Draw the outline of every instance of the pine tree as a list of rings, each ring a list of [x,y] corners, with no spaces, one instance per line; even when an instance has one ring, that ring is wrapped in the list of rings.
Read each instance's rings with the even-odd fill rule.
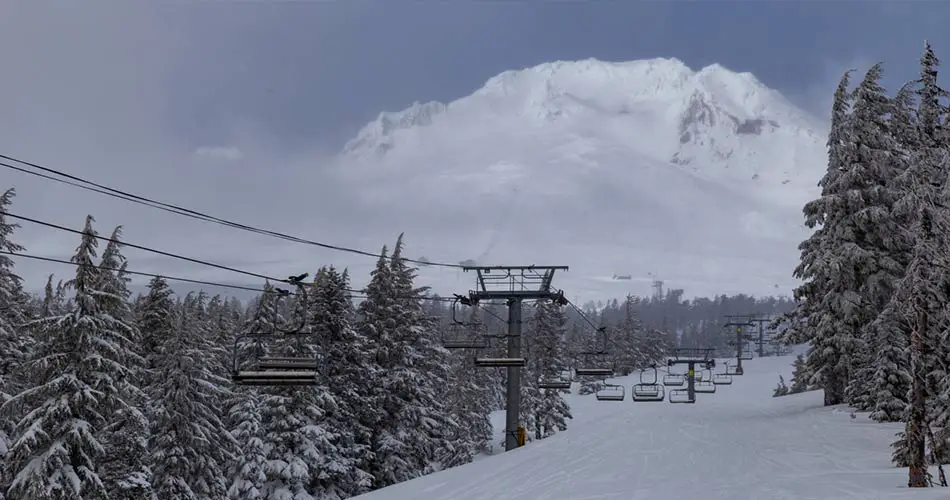
[[[808,390],[808,386],[806,378],[806,372],[804,355],[799,354],[793,364],[792,383],[789,389],[789,394],[795,394],[807,391]]]
[[[784,380],[784,377],[780,375],[778,384],[773,393],[773,397],[780,397],[789,394],[789,389]]]
[[[25,386],[25,381],[21,378],[23,362],[26,354],[25,329],[21,327],[26,323],[27,319],[23,306],[25,297],[22,287],[22,279],[14,272],[14,262],[8,255],[0,254],[0,404],[6,403],[12,396]],[[0,414],[0,500],[8,487],[10,478],[6,469],[10,438],[14,430],[15,420],[9,412]],[[0,251],[14,253],[26,250],[10,239],[13,233],[19,226],[6,220],[4,212],[11,203],[15,193],[12,188],[0,195]]]
[[[174,500],[198,500],[224,498],[228,488],[224,476],[236,446],[234,439],[227,431],[214,404],[221,399],[220,388],[226,381],[214,375],[207,363],[208,353],[213,351],[211,342],[203,336],[200,311],[203,306],[199,298],[190,293],[182,303],[177,315],[177,324],[162,341],[155,362],[158,377],[149,388],[152,411],[151,444],[153,467],[153,487],[159,498]]]
[[[805,328],[803,333],[789,333],[793,339],[812,342],[806,362],[814,384],[824,389],[824,405],[833,405],[843,402],[849,375],[850,357],[848,353],[854,350],[856,342],[853,317],[862,306],[860,295],[856,291],[856,285],[843,270],[855,258],[858,249],[852,240],[855,229],[852,218],[855,210],[849,203],[849,190],[862,172],[850,170],[855,160],[853,126],[848,112],[852,99],[848,87],[851,71],[842,77],[836,90],[832,111],[832,119],[828,142],[829,154],[828,170],[818,185],[822,188],[821,197],[806,204],[804,208],[806,226],[814,230],[813,234],[799,246],[801,253],[801,264],[795,269],[795,276],[805,282],[795,290],[795,298],[800,302],[796,313],[800,321],[793,321],[790,325]]]
[[[339,439],[330,428],[322,426],[327,414],[335,410],[336,403],[325,384],[325,380],[318,386],[302,390],[298,387],[265,387],[261,388],[262,437],[267,453],[267,463],[265,469],[266,480],[263,491],[266,498],[298,498],[303,499],[320,498],[326,495],[328,486],[323,479],[332,466],[336,450],[333,442]],[[289,333],[276,337],[267,354],[271,355],[313,359],[320,365],[323,359],[316,344],[309,337],[308,313],[304,287],[298,287],[298,300],[293,303],[292,317],[285,321],[279,313],[274,329]],[[279,302],[274,305],[278,312],[282,310]]]
[[[414,460],[414,467],[418,474],[426,474],[433,471],[433,465],[440,449],[446,444],[441,437],[440,429],[450,424],[444,402],[438,395],[441,388],[447,383],[449,370],[447,362],[448,353],[441,345],[437,325],[425,314],[422,301],[429,287],[416,287],[414,283],[417,269],[412,267],[402,257],[404,246],[403,235],[400,234],[394,247],[390,263],[394,285],[394,291],[398,301],[397,320],[394,331],[397,349],[402,353],[396,360],[396,373],[406,378],[395,385],[403,391],[400,425],[404,427],[410,455]]]
[[[367,371],[373,368],[365,362],[366,339],[354,327],[351,322],[355,312],[349,292],[349,278],[347,273],[341,273],[332,267],[323,267],[316,273],[309,308],[311,328],[319,340],[320,350],[324,355],[322,372],[327,390],[335,402],[334,406],[328,409],[321,425],[327,430],[332,448],[331,460],[325,472],[320,475],[321,489],[327,499],[343,499],[366,492],[371,485],[372,477],[363,467],[363,458],[368,450],[364,443],[372,431],[361,425],[361,416],[366,398],[372,395],[372,388],[366,385]]]
[[[943,324],[947,319],[944,305],[948,302],[946,270],[950,264],[946,234],[950,227],[946,189],[948,162],[946,151],[947,143],[940,128],[947,111],[940,100],[948,94],[937,85],[938,60],[928,43],[922,57],[918,83],[917,136],[906,139],[915,142],[916,149],[908,167],[897,180],[902,196],[894,209],[908,216],[914,247],[906,275],[899,285],[891,304],[896,313],[902,313],[910,325],[910,371],[912,376],[905,430],[895,444],[895,461],[909,464],[909,487],[927,487],[929,479],[926,464],[927,406],[928,395],[933,393],[935,382],[931,377],[938,365],[933,355],[939,349],[936,344]]]
[[[563,340],[566,330],[566,319],[562,307],[551,301],[539,301],[535,302],[535,328],[532,333],[533,341],[536,347],[535,351],[537,372],[529,381],[536,387],[540,380],[559,379],[568,368],[563,349]],[[573,418],[568,404],[561,394],[568,392],[554,389],[539,389],[540,396],[535,413],[535,437],[539,439],[567,429],[567,420]]]
[[[97,287],[102,313],[123,321],[128,327],[128,338],[132,344],[123,361],[124,366],[130,371],[128,379],[124,381],[124,399],[134,405],[111,416],[112,422],[101,431],[101,439],[105,450],[104,454],[102,478],[110,494],[110,499],[143,499],[154,498],[150,483],[151,470],[148,466],[148,421],[142,410],[146,403],[146,396],[139,386],[143,378],[144,360],[136,352],[141,339],[140,330],[136,327],[129,301],[130,293],[128,289],[127,261],[121,253],[121,227],[117,227],[113,232],[103,252],[98,273],[99,283]]]
[[[262,438],[262,424],[259,392],[253,388],[241,388],[236,391],[236,396],[229,414],[229,421],[238,422],[230,433],[238,444],[239,452],[236,458],[231,462],[232,470],[230,475],[233,479],[228,490],[228,497],[232,500],[262,500],[266,498],[264,490],[267,479],[265,471],[267,467],[267,452],[265,443]]]
[[[112,422],[113,415],[133,414],[135,406],[124,399],[133,372],[123,364],[130,358],[132,328],[122,320],[104,312],[103,303],[117,298],[95,288],[102,284],[101,273],[93,261],[96,256],[97,236],[92,226],[94,220],[90,215],[86,220],[81,243],[71,261],[77,266],[75,278],[67,283],[75,292],[75,310],[56,316],[41,318],[33,324],[39,338],[24,369],[36,386],[14,396],[4,407],[23,408],[25,417],[17,425],[10,461],[16,476],[8,492],[8,499],[49,499],[54,500],[107,498],[108,491],[100,476],[103,444],[98,437]]]

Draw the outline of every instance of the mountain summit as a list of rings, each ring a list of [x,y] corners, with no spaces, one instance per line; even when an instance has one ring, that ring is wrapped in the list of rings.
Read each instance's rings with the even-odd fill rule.
[[[790,285],[796,245],[805,235],[800,226],[800,207],[814,193],[825,164],[824,123],[797,107],[749,73],[736,73],[716,63],[696,71],[676,59],[655,59],[625,62],[558,61],[495,75],[472,94],[449,103],[416,103],[401,112],[383,112],[340,151],[341,175],[359,183],[362,200],[396,217],[396,199],[407,199],[398,186],[413,187],[412,202],[420,206],[402,215],[421,221],[436,211],[479,220],[520,219],[537,231],[548,223],[528,222],[535,215],[550,213],[556,206],[572,208],[564,217],[578,224],[574,229],[548,228],[574,241],[580,237],[596,247],[598,238],[611,234],[610,243],[617,244],[616,229],[635,237],[639,249],[661,255],[663,260],[702,248],[757,263],[768,291],[756,286],[760,293],[774,293],[774,284]],[[685,271],[678,265],[649,264],[675,285],[675,278],[714,286],[724,277],[712,277],[709,271]],[[497,223],[479,232],[492,242],[482,257],[495,260],[492,252],[503,252],[497,241],[529,238],[524,234],[503,237]],[[599,271],[606,275],[646,274],[642,265],[619,262]],[[596,221],[585,219],[596,213]]]

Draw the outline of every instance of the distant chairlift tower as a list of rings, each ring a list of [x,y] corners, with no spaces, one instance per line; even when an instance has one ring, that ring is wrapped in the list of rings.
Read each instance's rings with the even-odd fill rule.
[[[751,335],[743,333],[743,327],[755,326],[751,319],[754,316],[746,315],[725,315],[727,321],[724,326],[727,327],[734,327],[736,335],[736,354],[737,366],[736,364],[734,375],[743,375],[744,371],[742,361],[751,359],[751,350],[747,354],[745,351],[747,341],[751,340]]]
[[[552,289],[551,284],[556,270],[568,271],[568,266],[463,266],[463,272],[474,271],[477,276],[476,289],[469,292],[469,299],[473,304],[483,300],[506,300],[508,310],[507,356],[503,358],[475,358],[476,367],[505,367],[507,371],[506,398],[506,421],[505,448],[508,452],[518,447],[519,437],[521,386],[521,368],[527,364],[521,350],[522,306],[523,300],[552,300],[561,305],[569,303],[561,291]]]

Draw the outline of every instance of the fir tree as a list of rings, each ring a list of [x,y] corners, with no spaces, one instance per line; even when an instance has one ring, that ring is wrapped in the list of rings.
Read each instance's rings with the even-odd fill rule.
[[[27,320],[24,310],[24,294],[22,288],[22,279],[14,272],[14,262],[8,255],[0,254],[0,404],[5,403],[25,385],[22,375],[22,365],[26,352],[25,331],[22,327]],[[0,500],[8,487],[10,478],[6,469],[8,451],[15,421],[10,412],[0,414]],[[6,220],[4,212],[12,202],[15,192],[12,188],[0,195],[0,251],[13,253],[22,252],[25,248],[11,240],[12,234],[19,226]]]
[[[302,390],[298,387],[262,387],[261,392],[261,431],[266,453],[264,495],[268,498],[294,498],[307,499],[324,497],[328,486],[323,480],[325,474],[334,466],[333,459],[337,451],[333,443],[339,439],[334,430],[322,426],[327,414],[335,410],[336,403],[325,384],[325,379],[321,384],[308,390]],[[290,333],[276,337],[267,354],[317,360],[319,366],[323,359],[316,344],[305,336],[309,331],[307,304],[304,300],[305,292],[302,286],[298,288],[299,300],[293,304],[294,312],[291,320],[284,320],[282,315],[278,315],[274,329]],[[279,302],[273,305],[281,312]]]
[[[162,342],[155,360],[158,377],[149,389],[152,412],[151,444],[154,477],[152,486],[159,498],[174,500],[198,500],[224,498],[229,487],[224,478],[228,462],[232,459],[236,444],[219,417],[215,404],[221,397],[219,388],[226,382],[213,374],[207,363],[208,353],[212,352],[210,340],[202,336],[203,327],[200,323],[202,302],[190,293],[181,305],[177,325]]]
[[[110,499],[144,499],[153,498],[150,482],[150,470],[148,466],[148,421],[142,410],[146,403],[146,398],[139,386],[143,378],[144,361],[136,352],[141,339],[129,302],[130,293],[128,289],[127,262],[121,252],[121,227],[117,227],[113,232],[103,252],[98,272],[99,284],[97,288],[100,292],[97,297],[101,303],[101,312],[125,322],[129,327],[127,335],[132,344],[123,362],[130,373],[128,380],[123,380],[125,390],[124,399],[134,405],[112,416],[112,422],[101,431],[101,439],[105,450],[104,454],[102,479],[110,493]]]
[[[854,223],[852,219],[855,209],[849,203],[849,191],[853,184],[853,178],[861,173],[849,171],[855,159],[853,128],[848,112],[853,98],[848,92],[850,70],[842,78],[836,90],[832,111],[832,119],[828,142],[829,154],[828,170],[818,185],[822,188],[821,197],[806,204],[804,208],[806,226],[814,230],[813,234],[799,246],[801,253],[801,264],[795,269],[795,276],[805,282],[795,290],[795,298],[800,300],[796,314],[805,321],[792,322],[792,326],[801,326],[806,329],[801,333],[790,332],[791,339],[813,342],[806,361],[813,383],[824,389],[824,405],[833,405],[843,402],[848,381],[849,354],[856,346],[854,325],[856,313],[863,306],[855,284],[843,270],[857,255],[859,249],[853,242]]]
[[[789,389],[784,380],[784,377],[780,375],[779,377],[779,381],[773,393],[773,397],[780,397],[789,394]]]
[[[237,443],[239,453],[231,463],[232,467],[231,475],[233,479],[228,490],[228,497],[232,500],[262,500],[266,498],[264,490],[267,477],[265,470],[267,466],[267,453],[266,446],[262,438],[260,398],[258,391],[252,388],[240,388],[236,393],[235,401],[230,410],[229,420],[238,423],[230,432]]]
[[[534,344],[537,346],[535,350],[537,372],[529,381],[536,387],[539,380],[559,379],[568,367],[565,359],[562,340],[566,330],[566,318],[561,307],[552,301],[536,301],[535,306],[535,328],[532,333]],[[534,422],[535,437],[539,439],[567,429],[567,420],[573,418],[568,404],[561,394],[567,391],[552,389],[541,389]]]
[[[940,100],[948,94],[937,85],[937,58],[927,44],[921,62],[920,78],[916,81],[918,102],[916,117],[916,133],[902,139],[912,146],[904,148],[910,156],[907,169],[895,180],[901,195],[894,209],[908,221],[907,230],[913,241],[913,250],[905,277],[900,281],[887,311],[906,321],[910,332],[909,342],[911,386],[908,396],[908,407],[904,416],[905,430],[893,445],[895,462],[909,466],[909,487],[926,487],[929,482],[926,455],[926,440],[928,432],[928,397],[932,397],[937,381],[932,378],[934,374],[941,375],[939,360],[933,355],[941,350],[937,342],[947,320],[945,304],[949,301],[946,270],[950,264],[946,234],[950,227],[947,193],[947,142],[941,126],[947,111]]]
[[[799,353],[793,365],[792,384],[789,389],[789,393],[794,394],[804,392],[808,390],[808,385],[805,376],[806,371],[805,364],[805,360],[803,355]]]
[[[334,454],[325,472],[319,476],[320,488],[327,499],[341,499],[367,492],[373,478],[363,467],[363,459],[368,450],[364,443],[370,435],[370,429],[361,425],[364,402],[372,393],[372,388],[366,385],[367,371],[372,369],[372,365],[366,366],[364,350],[368,342],[354,327],[351,322],[355,311],[350,297],[348,273],[341,273],[331,266],[318,270],[315,278],[309,306],[310,322],[324,356],[322,373],[327,390],[335,402],[333,407],[328,409],[322,423],[331,437],[330,442]],[[370,373],[370,379],[376,378]]]
[[[11,461],[16,476],[8,492],[8,499],[50,499],[54,500],[107,498],[108,490],[100,476],[103,444],[99,439],[103,430],[112,424],[114,415],[127,415],[136,412],[134,405],[122,398],[130,392],[128,385],[133,373],[124,363],[130,358],[132,328],[119,318],[103,312],[103,300],[117,298],[95,288],[102,284],[101,272],[92,260],[96,257],[97,236],[92,227],[93,218],[88,216],[81,243],[71,261],[77,266],[75,278],[67,284],[75,291],[76,310],[61,315],[38,319],[34,325],[39,338],[25,369],[36,386],[21,392],[6,403],[6,407],[23,408],[24,416],[17,426]]]

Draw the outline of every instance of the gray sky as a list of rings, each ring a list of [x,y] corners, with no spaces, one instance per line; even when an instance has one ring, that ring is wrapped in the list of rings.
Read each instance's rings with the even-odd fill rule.
[[[384,110],[400,110],[415,101],[449,101],[471,93],[494,74],[547,61],[593,57],[612,61],[675,56],[694,68],[717,62],[737,71],[749,71],[804,106],[823,114],[833,85],[844,69],[884,59],[889,88],[913,76],[924,37],[930,38],[939,53],[950,48],[946,27],[950,2],[757,1],[545,2],[404,1],[288,2],[154,2],[13,0],[0,4],[0,56],[5,63],[0,85],[0,151],[122,188],[235,219],[328,242],[372,250],[394,239],[401,227],[384,234],[360,230],[359,218],[369,216],[320,175],[322,166],[357,129]],[[199,224],[1,170],[0,185],[18,187],[16,212],[78,228],[86,212],[96,214],[101,232],[125,223],[127,240],[282,276],[297,270],[302,262],[360,265],[356,272],[368,271],[373,259],[356,258]],[[33,253],[68,257],[76,243],[75,237],[26,226],[18,237]],[[134,269],[233,281],[242,279],[129,251]],[[66,269],[20,263],[20,270],[33,282],[46,273],[69,274]],[[200,148],[235,148],[241,155],[226,160],[193,153]],[[453,262],[468,256],[430,256]]]

